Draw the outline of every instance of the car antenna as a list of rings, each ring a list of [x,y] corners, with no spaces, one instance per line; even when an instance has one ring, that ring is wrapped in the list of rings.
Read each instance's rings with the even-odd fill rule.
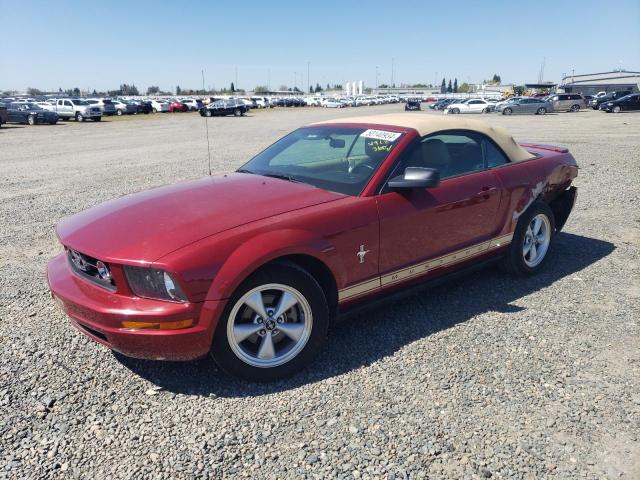
[[[208,118],[205,114],[205,119],[206,137],[207,143],[208,165],[208,173],[210,177],[212,175],[211,166],[211,159],[210,144],[209,140],[208,123]],[[202,76],[202,80],[203,92],[205,92],[204,70],[201,70]]]

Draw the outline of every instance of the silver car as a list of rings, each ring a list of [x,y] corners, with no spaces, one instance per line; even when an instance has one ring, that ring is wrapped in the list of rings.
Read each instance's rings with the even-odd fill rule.
[[[578,94],[571,94],[566,93],[562,94],[558,94],[552,95],[546,98],[553,106],[554,111],[566,111],[577,112],[582,108],[586,108],[586,103],[582,95]]]
[[[554,110],[551,103],[540,98],[524,97],[499,106],[496,110],[504,115],[519,114],[534,114],[543,115]]]

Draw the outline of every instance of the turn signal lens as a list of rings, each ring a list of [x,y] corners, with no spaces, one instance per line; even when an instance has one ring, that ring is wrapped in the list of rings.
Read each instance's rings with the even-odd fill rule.
[[[145,322],[127,321],[123,321],[122,324],[123,328],[132,329],[149,329],[170,330],[174,330],[186,328],[190,327],[194,324],[192,319],[186,319],[186,320],[170,322]]]

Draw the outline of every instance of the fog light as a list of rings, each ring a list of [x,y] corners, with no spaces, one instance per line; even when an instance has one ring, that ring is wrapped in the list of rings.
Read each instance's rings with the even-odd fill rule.
[[[122,324],[123,328],[132,329],[149,329],[170,330],[174,330],[186,328],[190,327],[194,324],[192,319],[186,319],[186,320],[170,322],[147,322],[127,321],[123,321]]]

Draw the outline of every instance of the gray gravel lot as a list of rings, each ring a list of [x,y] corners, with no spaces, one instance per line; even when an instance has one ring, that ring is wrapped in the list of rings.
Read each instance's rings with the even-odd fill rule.
[[[539,117],[483,115],[484,120],[510,128],[517,139],[569,146],[581,166],[578,203],[563,233],[558,236],[545,271],[534,278],[517,279],[490,269],[362,315],[338,325],[323,356],[309,369],[286,381],[260,386],[234,381],[217,372],[210,361],[180,364],[137,361],[118,356],[74,331],[49,297],[44,274],[47,260],[60,250],[52,228],[59,219],[116,196],[205,174],[206,168],[205,120],[194,114],[174,114],[82,124],[68,122],[53,126],[0,128],[0,478],[403,478],[506,478],[510,479],[571,478],[640,478],[640,248],[640,114],[611,115],[592,111]],[[258,112],[244,118],[210,118],[214,173],[231,170],[289,130],[312,121],[346,115],[401,111],[402,105],[351,109],[293,109]]]

